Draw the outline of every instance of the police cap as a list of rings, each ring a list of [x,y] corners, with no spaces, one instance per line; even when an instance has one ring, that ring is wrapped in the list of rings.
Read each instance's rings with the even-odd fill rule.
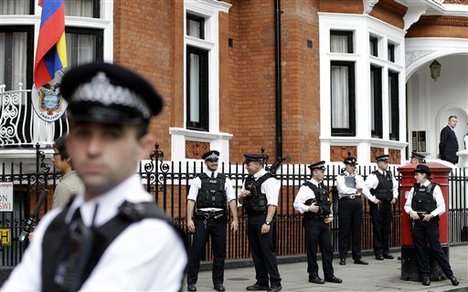
[[[412,151],[411,154],[411,158],[416,158],[424,161],[425,160],[425,156],[422,154],[415,151]]]
[[[388,162],[389,160],[389,156],[388,154],[384,154],[384,155],[377,156],[376,159],[377,162],[381,161]]]
[[[210,150],[202,155],[202,159],[206,160],[204,161],[211,160],[218,160],[220,153],[218,151],[214,150]]]
[[[344,159],[343,163],[346,165],[356,165],[358,164],[356,158],[352,156],[348,156],[348,157]]]
[[[137,125],[148,121],[152,116],[157,114],[161,111],[163,103],[161,95],[157,93],[153,86],[146,80],[136,73],[118,65],[107,63],[92,63],[76,67],[66,72],[61,82],[60,88],[62,96],[68,101],[71,120],[77,122],[95,122],[109,124],[133,124]]]
[[[326,169],[325,165],[325,161],[318,161],[320,162],[316,162],[308,166],[308,167],[312,172],[315,169],[324,170]]]
[[[415,173],[424,173],[428,175],[426,176],[431,176],[431,172],[429,167],[427,165],[423,164],[418,164],[415,169],[414,172]]]
[[[254,162],[258,162],[263,164],[264,162],[265,156],[264,154],[252,153],[246,153],[248,154],[244,154],[245,159],[244,163]]]

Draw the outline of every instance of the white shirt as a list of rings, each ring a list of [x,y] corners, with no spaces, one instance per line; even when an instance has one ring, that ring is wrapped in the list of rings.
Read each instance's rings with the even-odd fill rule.
[[[267,202],[268,205],[278,206],[278,199],[280,187],[280,182],[273,177],[269,177],[261,186],[261,192],[265,194],[266,194]],[[255,174],[253,176],[255,180],[257,180],[261,177],[267,173],[267,171],[263,168]],[[245,180],[244,182],[241,191],[245,190]]]
[[[81,290],[90,291],[149,291],[180,291],[187,259],[185,249],[175,230],[163,220],[145,219],[138,222],[133,223],[122,232],[108,247],[87,280],[83,284]],[[137,175],[130,177],[109,191],[91,200],[84,202],[83,194],[79,194],[71,206],[65,221],[69,221],[75,209],[79,206],[84,225],[90,226],[96,206],[99,206],[97,212],[94,225],[101,226],[117,214],[119,206],[126,200],[130,202],[141,202],[152,201],[152,197],[144,190]],[[33,234],[33,239],[24,254],[21,263],[17,265],[9,278],[2,287],[1,291],[41,291],[41,281],[42,242],[45,231],[51,222],[62,210],[61,207],[48,212],[39,223]]]
[[[371,194],[370,190],[372,189],[376,189],[379,183],[378,177],[373,173],[370,173],[365,182],[365,188],[363,188],[363,191],[366,196],[369,200],[373,202],[374,201],[376,197],[375,196]],[[392,177],[393,191],[392,189],[393,194],[393,198],[396,199],[398,198],[398,183],[393,174],[390,176]],[[379,169],[378,170],[381,174],[385,176],[385,172]]]
[[[342,175],[338,175],[336,181],[336,185],[339,195],[340,199],[342,197],[353,195],[359,195],[361,194],[357,192],[357,189],[364,189],[365,185],[362,176],[355,173],[352,174],[346,171]],[[345,178],[347,176],[354,176],[356,181],[356,188],[351,188],[347,186],[346,187]]]
[[[443,214],[445,211],[445,203],[441,189],[439,185],[435,185],[433,192],[433,197],[436,201],[436,209],[431,212],[431,215],[436,216]],[[404,209],[407,214],[409,214],[412,210],[411,206],[414,192],[414,187],[412,187],[409,193],[405,203]],[[422,185],[427,187],[431,182],[427,179]]]
[[[307,185],[302,185],[299,189],[293,204],[294,208],[302,214],[306,212],[310,212],[308,208],[311,206],[306,205],[305,202],[310,199],[314,199],[315,198],[315,194],[310,187],[306,186]],[[318,186],[320,182],[316,181],[313,177],[309,181],[313,184],[318,187]],[[332,213],[328,216],[332,217],[333,215],[333,210],[331,210]]]
[[[202,184],[201,180],[198,175],[197,177],[190,181],[190,187],[189,192],[187,198],[189,200],[196,201],[198,194]],[[236,198],[231,180],[227,177],[226,177],[224,189],[226,193],[227,203],[231,201],[236,199]],[[207,171],[204,172],[209,176],[207,177],[211,177],[212,171],[207,170]],[[217,177],[218,173],[219,172],[215,171],[213,176]],[[220,208],[209,208],[218,210]]]

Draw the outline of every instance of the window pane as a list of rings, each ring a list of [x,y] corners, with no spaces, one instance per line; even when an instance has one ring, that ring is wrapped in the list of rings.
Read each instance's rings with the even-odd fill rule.
[[[199,99],[200,101],[199,90],[200,84],[199,82],[200,78],[199,74],[200,70],[200,62],[198,54],[190,54],[190,112],[190,116],[189,118],[190,122],[195,122],[200,123],[200,106]]]
[[[371,133],[373,137],[382,138],[383,134],[382,129],[382,77],[381,72],[382,74],[382,69],[378,67],[371,67],[370,81],[371,99]]]
[[[88,34],[72,33],[66,32],[67,51],[68,63],[69,67],[75,67],[79,65],[91,62],[97,60],[97,39],[96,35],[92,34]]]
[[[395,62],[395,45],[391,44],[389,44],[388,47],[388,60],[392,62]]]
[[[348,37],[345,35],[331,35],[330,38],[330,48],[331,52],[342,53],[348,53]]]
[[[31,14],[31,7],[32,5],[31,0],[0,0],[0,15],[26,15]]]
[[[95,0],[66,0],[64,1],[65,9],[65,15],[70,16],[90,17],[94,17],[95,13],[94,12],[94,4]]]
[[[331,106],[332,114],[332,128],[350,128],[349,105],[349,67],[345,66],[331,66],[331,88],[332,102]]]
[[[370,47],[370,55],[377,57],[378,57],[378,39],[375,37],[370,37],[369,43]]]
[[[28,38],[27,32],[0,32],[0,84],[5,84],[7,90],[18,89],[18,84],[19,82],[23,83],[23,86],[27,86],[27,36]]]
[[[200,39],[204,39],[204,19],[201,17],[196,16],[188,14],[187,17],[187,21],[186,34],[189,36],[195,37]]]
[[[330,30],[330,52],[341,53],[353,53],[353,32],[351,31],[336,31],[332,30],[331,32]]]
[[[388,81],[388,86],[389,94],[388,92],[389,100],[389,127],[390,139],[395,140],[399,140],[399,93],[398,91],[399,87],[398,82],[399,77],[397,72],[389,72]]]

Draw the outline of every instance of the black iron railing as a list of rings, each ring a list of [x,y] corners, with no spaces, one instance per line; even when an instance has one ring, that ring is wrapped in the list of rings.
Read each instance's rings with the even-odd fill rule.
[[[36,171],[32,173],[25,173],[21,164],[17,165],[1,163],[0,182],[14,182],[14,212],[0,212],[0,228],[11,228],[12,244],[4,247],[0,254],[0,266],[13,266],[18,263],[26,246],[17,240],[31,210],[43,189],[48,188],[50,193],[48,202],[42,207],[41,214],[47,212],[51,206],[51,198],[59,177],[54,171],[51,165],[45,161],[44,153],[37,145],[36,150],[37,154]],[[196,162],[183,162],[163,161],[164,153],[156,146],[149,160],[141,162],[138,170],[142,183],[153,196],[156,203],[168,213],[182,230],[186,230],[186,197],[188,192],[190,180],[203,171],[204,163],[200,161]],[[294,211],[292,204],[300,186],[309,178],[310,174],[306,164],[288,164],[281,167],[277,173],[277,177],[281,184],[281,189],[275,227],[276,248],[278,256],[299,255],[305,254],[304,235],[301,216]],[[464,169],[454,169],[449,177],[449,204],[448,208],[449,224],[449,243],[456,243],[467,240],[466,230],[468,225],[468,216],[465,192],[468,187],[468,178]],[[240,226],[238,233],[228,232],[227,243],[227,259],[241,259],[250,257],[242,208],[239,208]],[[238,193],[247,174],[242,164],[221,164],[219,170],[231,179],[236,193]],[[362,225],[362,250],[368,250],[372,248],[372,227],[367,200],[363,198],[364,217]],[[400,221],[401,217],[400,204],[394,204],[391,237],[391,247],[400,247]],[[342,166],[338,165],[328,165],[325,180],[329,186],[333,186]],[[338,251],[338,224],[339,210],[337,212],[331,225],[331,229],[334,251]],[[375,169],[375,165],[358,165],[358,171],[364,178]],[[211,246],[207,245],[206,259],[211,260]],[[399,182],[400,179],[396,170],[397,166],[393,166],[392,170]]]

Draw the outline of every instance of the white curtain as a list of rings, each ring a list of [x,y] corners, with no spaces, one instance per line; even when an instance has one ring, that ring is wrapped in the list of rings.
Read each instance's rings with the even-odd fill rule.
[[[5,66],[6,62],[5,57],[5,48],[6,46],[5,33],[0,33],[0,85],[1,85],[6,83],[5,76]]]
[[[334,34],[330,35],[330,51],[336,53],[348,53],[348,36],[346,35],[332,35]]]
[[[0,84],[7,84],[6,90],[13,90],[18,89],[19,82],[23,83],[23,86],[26,86],[27,53],[27,32],[2,32],[0,35]]]
[[[23,85],[23,89],[26,85],[27,60],[27,32],[14,32],[12,40],[13,40],[12,45],[12,66],[13,70],[12,75],[12,89],[18,89],[20,81]]]
[[[25,15],[30,14],[30,1],[28,0],[1,0],[0,3],[0,15]]]
[[[66,0],[64,1],[65,9],[65,15],[70,16],[91,17],[93,17],[93,0]]]
[[[198,38],[200,38],[200,22],[189,19],[187,19],[188,25],[187,31],[187,35]]]
[[[199,56],[195,54],[190,54],[190,113],[189,122],[200,122],[199,101],[200,101],[199,90],[200,85],[199,82],[199,71],[200,63]]]
[[[67,52],[68,62],[69,67],[74,67],[78,65],[88,63],[96,60],[96,36],[89,34],[66,33]]]
[[[332,122],[332,128],[350,128],[349,106],[349,67],[345,66],[331,66],[331,100]]]

